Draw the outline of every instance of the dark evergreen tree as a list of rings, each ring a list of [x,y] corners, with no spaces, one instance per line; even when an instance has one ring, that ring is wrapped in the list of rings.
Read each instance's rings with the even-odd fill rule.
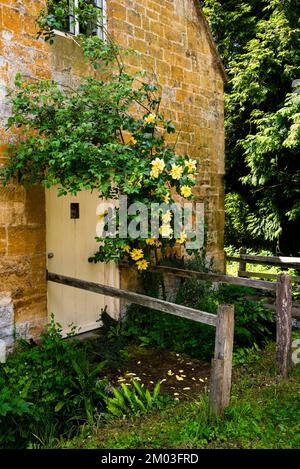
[[[244,0],[239,2],[233,1],[208,0],[202,3],[228,74],[228,82],[226,86],[226,163],[227,175],[226,180],[227,244],[246,244],[258,247],[271,247],[287,254],[298,254],[300,250],[300,238],[298,234],[300,227],[300,107],[300,0]]]

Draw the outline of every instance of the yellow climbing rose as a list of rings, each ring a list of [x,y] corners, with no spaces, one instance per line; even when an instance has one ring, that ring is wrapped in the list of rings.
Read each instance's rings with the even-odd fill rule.
[[[146,240],[146,244],[152,246],[154,246],[156,243],[156,238],[147,238]]]
[[[149,262],[145,260],[147,259],[144,259],[140,260],[136,262],[136,267],[137,265],[138,270],[146,270],[148,268]]]
[[[170,194],[165,194],[163,197],[163,202],[167,204],[170,202]]]
[[[187,236],[185,232],[182,232],[180,238],[176,239],[176,244],[184,244],[186,242],[187,238]]]
[[[186,198],[190,197],[192,193],[191,188],[188,186],[182,186],[180,192],[183,197]]]
[[[162,245],[161,241],[160,241],[156,238],[149,238],[145,240],[147,245],[152,246],[161,247]]]
[[[170,172],[170,174],[173,179],[178,180],[182,177],[183,171],[183,167],[175,164],[172,164],[172,168]]]
[[[171,211],[167,211],[164,215],[163,213],[162,219],[163,223],[167,224],[168,223],[171,221],[172,217]]]
[[[151,162],[152,169],[151,172],[151,176],[156,178],[159,177],[160,173],[163,172],[164,168],[165,168],[165,164],[163,160],[164,159],[157,158]]]
[[[162,226],[161,224],[160,230],[159,230],[162,237],[169,238],[172,236],[173,232],[173,231],[170,224],[163,224]]]
[[[190,159],[185,161],[185,165],[188,169],[188,172],[191,173],[195,172],[197,168],[197,161],[195,160]]]
[[[145,116],[144,121],[145,124],[150,124],[155,123],[156,119],[156,115],[152,113],[151,113],[147,116]]]
[[[137,140],[132,136],[129,141],[130,144],[135,145],[137,144]]]
[[[129,253],[131,248],[130,247],[129,245],[126,245],[122,247],[122,250],[127,253]]]
[[[105,211],[97,216],[97,219],[100,221],[105,217],[108,215],[109,211],[107,210],[105,210]]]
[[[133,249],[131,253],[130,254],[131,258],[135,261],[137,261],[141,259],[143,259],[144,255],[143,250],[141,249]]]

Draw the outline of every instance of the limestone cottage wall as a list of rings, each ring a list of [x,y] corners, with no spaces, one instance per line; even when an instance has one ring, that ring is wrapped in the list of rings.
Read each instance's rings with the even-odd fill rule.
[[[136,71],[144,69],[162,85],[162,110],[172,119],[179,131],[178,150],[199,161],[200,169],[198,184],[195,192],[200,201],[204,201],[207,226],[207,255],[214,260],[216,268],[222,270],[224,266],[223,242],[224,228],[224,201],[223,186],[224,164],[223,70],[216,53],[215,48],[197,0],[107,0],[108,28],[110,32],[121,45],[137,50],[139,54],[132,55],[126,59],[131,70]],[[0,338],[11,344],[16,333],[26,337],[37,335],[47,320],[46,303],[46,287],[45,202],[44,191],[38,187],[26,190],[16,183],[7,188],[0,187]],[[13,87],[15,74],[19,72],[34,79],[51,77],[60,81],[73,82],[77,76],[86,73],[86,66],[74,42],[59,35],[53,47],[36,38],[35,20],[41,8],[45,7],[46,0],[0,0],[0,163],[4,162],[3,150],[13,136],[5,130],[6,120],[10,113],[10,104],[6,95],[9,88]]]

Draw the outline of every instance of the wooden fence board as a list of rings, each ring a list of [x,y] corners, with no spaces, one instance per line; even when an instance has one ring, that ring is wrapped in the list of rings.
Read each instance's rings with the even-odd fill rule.
[[[292,293],[291,276],[289,275],[282,274],[278,276],[276,299],[276,316],[277,320],[276,335],[276,347],[278,368],[282,377],[286,377],[291,364],[291,350],[292,328]]]
[[[228,256],[225,258],[229,261],[239,262],[244,261],[253,264],[260,264],[273,265],[280,266],[284,268],[289,268],[300,269],[300,257],[287,257],[265,256],[255,256],[243,254],[238,256]]]
[[[114,297],[121,298],[130,302],[177,316],[192,320],[196,322],[204,323],[209,325],[216,326],[217,319],[216,315],[180,305],[178,305],[160,299],[149,297],[148,296],[125,290],[120,289],[113,287],[92,282],[85,281],[52,273],[47,273],[47,279],[53,282],[88,291]]]
[[[166,266],[159,266],[151,267],[151,271],[155,272],[159,272],[185,278],[197,278],[201,280],[228,284],[237,285],[269,291],[276,291],[276,283],[260,280],[255,280],[251,279],[234,277],[221,274],[208,273],[182,269]]]
[[[220,305],[218,309],[215,342],[215,349],[214,358],[212,361],[212,369],[210,385],[210,405],[211,413],[218,415],[222,415],[225,409],[229,404],[230,398],[232,367],[233,340],[234,338],[234,305]]]

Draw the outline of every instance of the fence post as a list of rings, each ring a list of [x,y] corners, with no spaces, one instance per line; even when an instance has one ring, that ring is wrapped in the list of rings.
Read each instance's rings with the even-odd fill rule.
[[[210,414],[217,416],[222,415],[225,407],[229,406],[230,399],[232,364],[233,338],[234,336],[234,305],[220,305],[218,311],[216,328],[214,360],[213,358],[212,363],[210,386]]]
[[[289,368],[291,364],[291,353],[292,331],[292,285],[291,276],[287,274],[281,274],[277,276],[276,299],[276,348],[277,364],[281,377],[287,377]]]
[[[238,275],[240,278],[240,272],[246,272],[247,265],[247,261],[243,260],[240,260],[239,265]],[[240,255],[246,254],[247,253],[247,249],[242,247],[239,251]]]

